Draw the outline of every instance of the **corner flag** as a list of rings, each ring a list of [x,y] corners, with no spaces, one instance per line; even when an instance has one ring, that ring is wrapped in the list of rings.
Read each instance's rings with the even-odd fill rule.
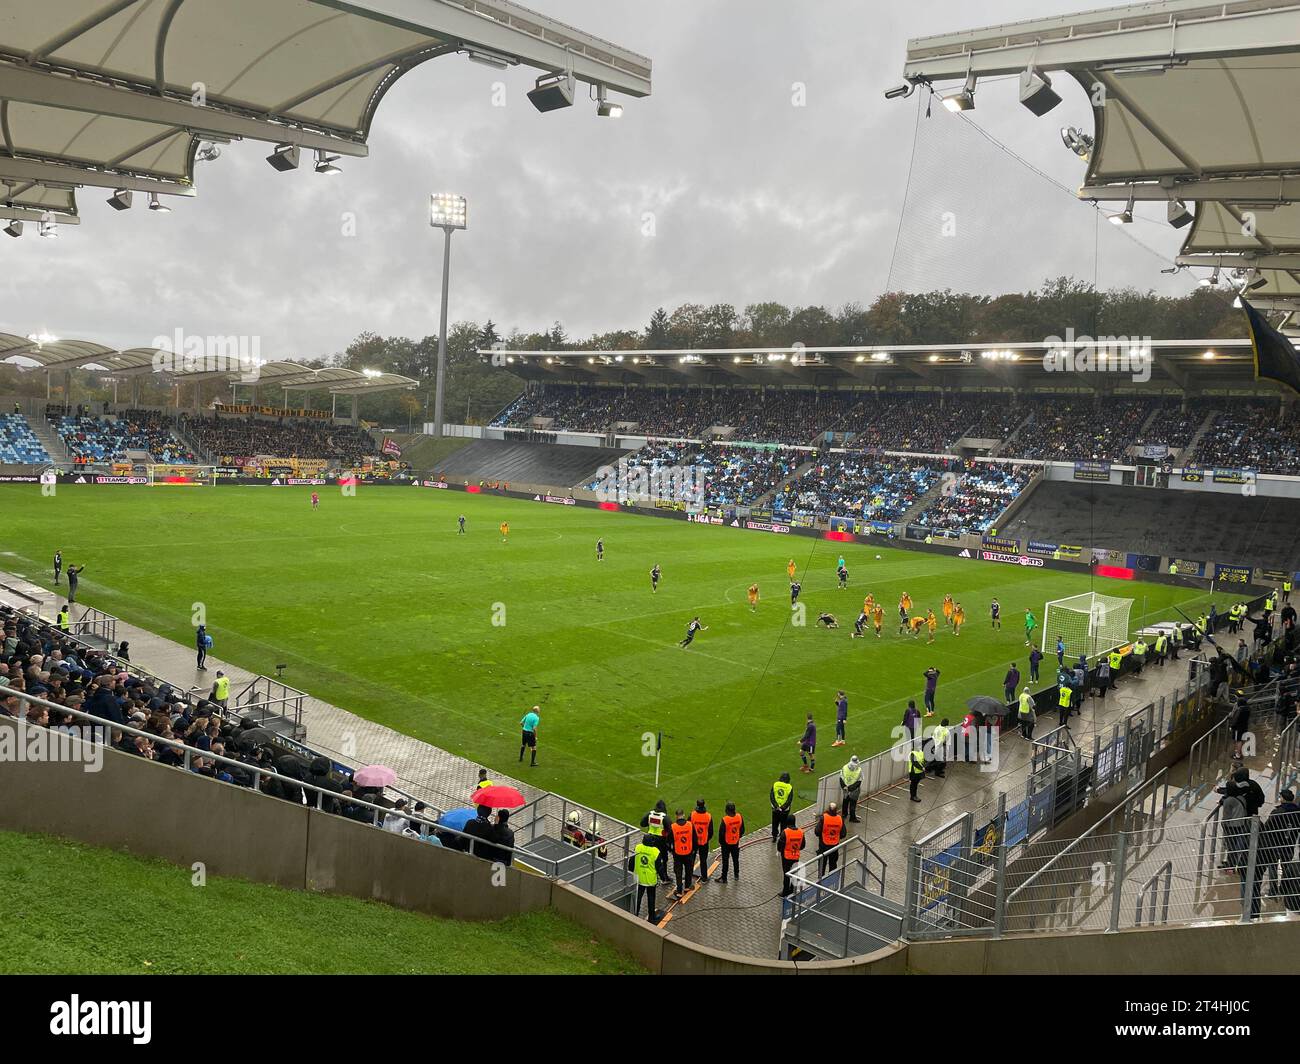
[[[1276,380],[1300,395],[1300,355],[1290,339],[1270,325],[1266,318],[1242,298],[1241,303],[1247,319],[1254,357],[1255,377]]]

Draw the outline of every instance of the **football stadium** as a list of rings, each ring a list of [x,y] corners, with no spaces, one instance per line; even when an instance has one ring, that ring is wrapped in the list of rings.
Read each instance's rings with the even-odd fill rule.
[[[105,975],[276,975],[288,995],[303,975],[817,974],[1115,976],[1089,1020],[1107,1037],[1243,1038],[1262,1033],[1258,978],[1293,973],[1300,944],[1300,658],[1292,593],[1300,568],[1300,169],[1292,101],[1300,91],[1300,4],[1286,0],[1159,0],[1079,13],[1068,3],[830,5],[802,12],[669,4],[664,25],[630,2],[538,12],[504,0],[83,0],[57,5],[15,0],[0,18],[0,217],[5,225],[0,336],[0,873],[11,912],[0,925],[4,973],[56,977],[30,991],[37,1035],[170,1041],[185,982],[102,983]]]

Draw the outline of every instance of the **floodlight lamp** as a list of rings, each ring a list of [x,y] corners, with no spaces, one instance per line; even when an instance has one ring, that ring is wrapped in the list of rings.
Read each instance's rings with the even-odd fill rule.
[[[18,219],[9,220],[9,224],[5,226],[4,231],[8,236],[16,238],[22,235],[23,228],[23,221]]]
[[[131,190],[125,189],[117,189],[107,201],[112,208],[118,211],[129,209],[132,204],[133,195]]]
[[[161,202],[158,193],[150,193],[149,200],[148,209],[153,212],[170,213],[172,208]]]
[[[430,226],[448,229],[467,229],[467,201],[464,196],[452,193],[433,193],[430,198]]]
[[[1174,228],[1182,228],[1193,222],[1194,216],[1182,199],[1174,198],[1169,201],[1168,210],[1168,222]]]
[[[976,84],[976,78],[974,74],[969,74],[962,89],[951,95],[943,98],[943,105],[952,112],[958,113],[973,109],[975,105],[974,91]]]
[[[622,105],[607,100],[607,88],[603,84],[597,86],[596,106],[598,116],[603,117],[620,118],[623,113]]]
[[[314,170],[317,174],[335,175],[343,171],[336,164],[341,156],[331,155],[321,149],[317,149]]]

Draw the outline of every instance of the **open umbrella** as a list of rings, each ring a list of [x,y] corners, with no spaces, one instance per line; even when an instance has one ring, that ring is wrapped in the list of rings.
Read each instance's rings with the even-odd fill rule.
[[[967,707],[974,712],[982,713],[987,716],[1002,716],[1006,711],[1006,704],[991,696],[975,696],[968,699],[966,703]]]
[[[358,770],[353,774],[353,781],[362,787],[388,787],[396,781],[398,775],[390,768],[379,765],[371,765]]]
[[[444,813],[437,821],[437,826],[457,831],[463,831],[466,824],[477,816],[476,810],[467,808],[450,810]]]
[[[526,801],[523,795],[515,788],[503,785],[494,785],[476,790],[469,799],[473,804],[496,808],[513,809],[524,805]]]

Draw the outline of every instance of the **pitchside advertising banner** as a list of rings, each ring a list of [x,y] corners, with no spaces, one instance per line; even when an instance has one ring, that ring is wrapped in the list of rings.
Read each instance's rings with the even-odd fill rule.
[[[1206,562],[1179,558],[1170,558],[1171,571],[1175,565],[1177,569],[1177,575],[1201,577],[1206,575]]]
[[[1126,566],[1132,569],[1147,572],[1158,572],[1160,568],[1160,557],[1142,554],[1128,553],[1126,557]]]
[[[1217,583],[1244,586],[1252,583],[1252,569],[1247,566],[1216,564],[1214,577]]]
[[[1109,482],[1111,473],[1111,462],[1105,461],[1082,460],[1075,461],[1073,476],[1074,480]]]
[[[1026,550],[1028,554],[1057,558],[1061,560],[1077,560],[1081,558],[1083,551],[1081,546],[1058,544],[1039,541],[1029,541]]]
[[[1262,568],[1258,570],[1261,578],[1268,582],[1280,583],[1286,581],[1294,579],[1294,574],[1285,570],[1266,568]]]
[[[831,516],[828,523],[831,531],[839,531],[851,533],[855,532],[856,526],[854,518],[845,517]]]
[[[1251,470],[1237,469],[1215,469],[1212,477],[1213,483],[1238,484],[1254,483],[1256,478],[1255,474]]]
[[[1020,542],[1018,538],[1003,537],[986,535],[981,538],[984,546],[1000,551],[1020,554]]]
[[[1180,474],[1181,480],[1186,483],[1201,483],[1205,481],[1204,472],[1199,470],[1183,469]]]

